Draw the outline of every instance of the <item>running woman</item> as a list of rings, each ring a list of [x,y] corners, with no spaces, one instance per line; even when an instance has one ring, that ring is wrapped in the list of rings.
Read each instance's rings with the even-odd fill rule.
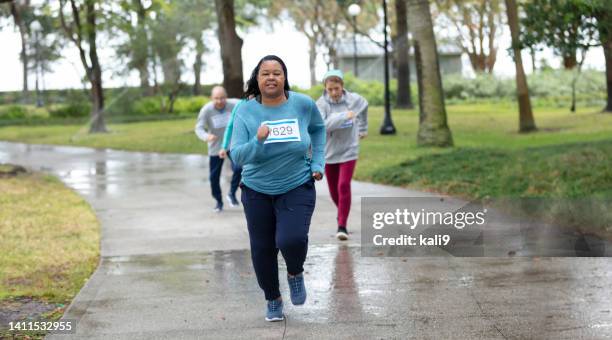
[[[323,81],[325,88],[323,94],[316,103],[324,119],[327,133],[325,157],[326,161],[325,170],[330,195],[337,208],[337,239],[344,241],[348,239],[347,222],[351,205],[351,183],[359,151],[359,140],[367,136],[368,125],[367,118],[368,102],[361,96],[355,93],[349,92],[344,89],[343,75],[340,70],[330,70],[324,76]]]
[[[303,266],[307,255],[309,227],[316,200],[314,180],[322,180],[324,168],[325,125],[314,101],[305,95],[290,91],[285,63],[278,57],[270,55],[261,59],[251,74],[244,98],[255,97],[241,105],[235,114],[231,144],[231,158],[243,168],[241,200],[243,204],[249,234],[252,260],[258,283],[264,293],[267,304],[266,321],[283,321],[283,302],[279,288],[277,256],[279,249],[285,261],[291,300],[294,305],[304,304],[307,296],[304,283]]]

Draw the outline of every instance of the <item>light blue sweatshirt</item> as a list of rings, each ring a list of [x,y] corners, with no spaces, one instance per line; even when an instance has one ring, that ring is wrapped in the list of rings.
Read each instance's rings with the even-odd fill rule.
[[[243,166],[242,181],[248,187],[256,191],[266,194],[275,195],[285,193],[311,180],[313,172],[324,173],[325,129],[325,124],[314,101],[308,96],[290,91],[288,99],[285,103],[277,106],[266,106],[253,99],[241,105],[235,115],[231,140],[231,158],[237,164]],[[260,142],[257,138],[257,131],[264,121],[271,129],[270,134],[266,140]]]
[[[233,123],[237,109],[239,108],[241,104],[247,101],[246,99],[241,99],[234,107],[232,110],[227,126],[224,133],[223,140],[223,141],[221,145],[221,149],[228,150],[228,146],[230,145],[230,141],[233,129]]]

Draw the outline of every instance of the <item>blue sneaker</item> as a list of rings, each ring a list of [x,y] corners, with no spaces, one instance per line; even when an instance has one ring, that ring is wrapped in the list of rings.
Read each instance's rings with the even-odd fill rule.
[[[265,320],[271,322],[284,320],[283,309],[283,304],[282,300],[278,300],[274,299],[276,300],[271,300],[267,302],[267,311],[266,315]]]
[[[304,281],[303,273],[301,273],[292,277],[288,276],[288,282],[290,293],[291,300],[294,305],[300,305],[304,304],[307,296]]]

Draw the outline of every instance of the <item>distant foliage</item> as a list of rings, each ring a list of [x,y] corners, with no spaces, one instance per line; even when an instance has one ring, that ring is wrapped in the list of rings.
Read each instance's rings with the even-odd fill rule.
[[[107,90],[105,112],[108,117],[119,119],[151,120],[186,117],[195,117],[202,106],[209,102],[210,98],[206,96],[190,96],[188,92],[182,93],[174,104],[174,113],[167,113],[169,102],[167,96],[144,96],[140,88],[117,88]],[[0,99],[8,103],[0,106],[0,120],[9,125],[16,121],[35,121],[43,120],[47,117],[56,118],[76,118],[89,117],[91,110],[88,93],[82,90],[48,90],[48,107],[36,108],[33,104],[21,105],[11,101],[18,97],[18,93],[8,92],[0,93]],[[465,78],[459,75],[450,75],[442,78],[446,104],[489,102],[514,102],[516,98],[514,77],[503,78],[480,72],[475,78]],[[528,82],[533,104],[537,106],[558,107],[569,107],[571,100],[571,89],[572,71],[546,69],[528,76]],[[606,96],[605,76],[604,71],[584,70],[577,83],[577,100],[582,105],[596,106],[605,104]],[[384,84],[379,81],[368,81],[354,78],[350,73],[345,78],[345,89],[358,93],[366,98],[371,106],[384,106]],[[293,86],[292,90],[306,94],[316,101],[323,93],[323,84],[319,83],[309,89],[303,89]],[[390,84],[391,105],[395,105],[397,82],[393,79]],[[416,81],[411,81],[413,101],[418,104],[418,95]]]
[[[27,107],[22,106],[18,105],[12,105],[1,108],[0,109],[0,120],[5,120],[24,119],[28,117],[28,111]]]
[[[569,96],[571,93],[571,88],[572,72],[563,70],[551,70],[542,72],[535,76],[528,77],[530,92],[533,97],[541,97],[539,98],[550,97]],[[603,72],[584,70],[577,83],[577,94],[598,97],[603,97],[606,92],[606,81]]]
[[[174,105],[174,112],[181,114],[192,114],[196,115],[204,105],[210,101],[209,97],[201,96],[194,96],[192,97],[179,97]]]
[[[162,113],[162,103],[163,97],[146,97],[138,99],[134,102],[132,110],[125,113],[132,115],[158,115]]]
[[[514,100],[516,96],[516,84],[514,78],[504,78],[480,72],[475,78],[466,78],[459,75],[448,75],[443,78],[443,83],[445,98],[448,104],[463,102],[507,100]],[[571,99],[571,88],[572,72],[563,70],[546,70],[528,76],[528,81],[531,97],[542,103],[551,104],[555,106],[568,106]],[[591,104],[602,104],[605,99],[606,91],[605,75],[601,71],[585,70],[578,80],[577,87],[577,97],[580,102]],[[384,106],[384,86],[382,82],[356,79],[349,74],[345,80],[345,89],[358,93],[365,97],[372,106]],[[306,94],[317,100],[323,92],[323,83],[306,90],[297,88],[293,89]],[[395,105],[397,82],[393,80],[390,84],[391,103]],[[413,80],[412,84],[415,103],[418,99],[416,85]]]
[[[515,80],[511,78],[505,79],[501,79],[489,74],[478,74],[474,79],[467,79],[458,75],[447,76],[443,80],[443,85],[446,99],[466,100],[500,98],[507,98],[515,96]]]
[[[384,105],[384,83],[379,81],[367,81],[356,78],[350,74],[345,74],[344,87],[349,91],[358,93],[368,100],[369,105],[374,106],[380,106]],[[304,93],[316,100],[322,95],[324,88],[323,84],[321,83],[306,90],[294,87],[293,90]],[[395,104],[397,91],[397,81],[393,79],[390,83],[390,94],[391,102]],[[413,93],[417,93],[414,90]]]
[[[168,97],[156,96],[154,97],[145,97],[134,100],[127,104],[119,107],[122,114],[127,115],[149,116],[166,114],[177,115],[197,115],[201,107],[209,101],[209,98],[204,96],[184,97],[180,97],[175,101],[173,111],[172,113],[167,112],[169,103]],[[114,109],[113,112],[119,113],[119,109]]]
[[[55,118],[76,118],[89,116],[91,112],[91,105],[89,102],[79,101],[75,102],[66,104],[60,104],[55,108],[50,110],[49,113],[50,117]]]
[[[466,101],[515,99],[516,93],[516,84],[514,78],[502,78],[481,74],[472,79],[468,79],[458,76],[447,76],[443,81],[445,96],[449,103]],[[547,70],[528,76],[528,84],[531,97],[539,103],[556,106],[568,106],[571,100],[571,83],[573,75],[571,71],[559,70]],[[606,87],[604,72],[588,70],[583,72],[577,83],[577,97],[579,102],[590,104],[602,104],[605,99]]]

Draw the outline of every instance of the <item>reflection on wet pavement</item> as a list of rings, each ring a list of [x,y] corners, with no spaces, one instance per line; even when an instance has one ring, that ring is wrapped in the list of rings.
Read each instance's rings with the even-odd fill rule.
[[[64,316],[78,320],[76,338],[123,339],[144,338],[245,338],[306,338],[522,339],[527,338],[558,339],[612,339],[612,262],[607,258],[541,258],[363,257],[359,247],[360,231],[355,227],[349,243],[340,245],[333,239],[335,211],[323,185],[318,184],[318,202],[311,229],[309,254],[305,265],[308,300],[304,306],[292,306],[288,299],[284,268],[281,268],[281,289],[286,301],[287,323],[270,324],[263,321],[265,302],[252,270],[247,232],[241,209],[228,209],[221,214],[214,214],[207,181],[207,160],[199,155],[167,155],[65,147],[36,146],[0,142],[0,162],[10,162],[53,173],[89,201],[102,224],[102,262]],[[407,190],[355,183],[354,195],[415,195]],[[359,213],[357,202],[349,223],[357,226]],[[227,188],[227,178],[223,178],[223,188]]]
[[[358,247],[329,245],[310,247],[305,276],[310,298],[304,306],[293,306],[286,302],[287,337],[335,337],[336,332],[343,338],[482,338],[532,338],[535,333],[538,338],[605,338],[612,335],[611,308],[608,288],[612,283],[612,263],[604,259],[515,259],[361,258]],[[105,285],[99,286],[81,319],[89,332],[80,335],[106,333],[110,329],[119,334],[129,333],[128,326],[118,326],[123,319],[137,322],[151,332],[161,332],[180,322],[181,330],[204,331],[210,335],[229,336],[250,327],[257,328],[260,336],[279,336],[279,327],[267,324],[262,320],[264,301],[253,273],[248,249],[203,253],[127,256],[105,258],[98,274]],[[145,310],[142,316],[134,315],[134,307],[166,309],[168,313],[161,321]],[[285,300],[289,301],[287,283],[281,279],[281,291]],[[284,267],[279,274],[284,278]]]

